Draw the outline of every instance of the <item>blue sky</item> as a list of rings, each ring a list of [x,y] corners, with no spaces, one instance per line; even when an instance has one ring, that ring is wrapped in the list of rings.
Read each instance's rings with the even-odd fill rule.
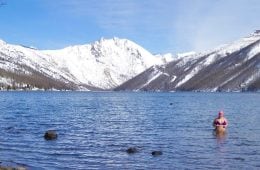
[[[153,53],[177,53],[191,51],[201,51],[219,46],[224,43],[228,43],[245,36],[260,28],[260,0],[153,0],[50,0],[0,0],[7,4],[0,7],[0,38],[9,43],[33,46],[39,49],[57,49],[72,45],[90,43],[100,39],[101,37],[108,38],[116,37],[129,39],[144,47],[144,48]]]

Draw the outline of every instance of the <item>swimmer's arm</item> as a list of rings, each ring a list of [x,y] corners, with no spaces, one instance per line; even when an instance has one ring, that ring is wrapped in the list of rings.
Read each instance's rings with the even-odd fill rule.
[[[215,118],[212,124],[214,128],[215,127],[216,127],[215,121],[217,120]]]

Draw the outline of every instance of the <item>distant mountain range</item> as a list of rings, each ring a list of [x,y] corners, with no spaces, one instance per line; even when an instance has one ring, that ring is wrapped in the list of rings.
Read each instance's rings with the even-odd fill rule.
[[[260,91],[260,31],[257,31],[249,36],[237,41],[203,53],[188,53],[176,56],[171,54],[161,55],[154,55],[135,43],[126,39],[102,39],[91,44],[72,46],[58,50],[39,50],[32,48],[19,45],[12,45],[0,40],[0,88],[3,90],[19,89],[30,90],[45,89],[70,90],[103,90],[158,91]]]

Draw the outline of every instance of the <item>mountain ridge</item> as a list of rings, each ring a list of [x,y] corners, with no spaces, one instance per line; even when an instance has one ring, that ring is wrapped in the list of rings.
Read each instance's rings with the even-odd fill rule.
[[[190,52],[174,55],[170,53],[154,55],[139,45],[127,39],[122,39],[115,37],[112,39],[102,39],[89,44],[75,45],[56,50],[41,50],[21,45],[11,45],[0,39],[0,89],[22,89],[26,90],[39,89],[78,90],[92,91],[93,90],[120,90],[143,91],[248,91],[258,91],[260,88],[259,82],[260,66],[260,32],[256,31],[248,36],[233,42],[208,51],[198,53]]]
[[[259,79],[260,75],[259,65],[260,65],[260,33],[254,33],[249,36],[241,39],[230,44],[202,53],[195,54],[189,56],[181,57],[160,67],[154,67],[149,69],[130,80],[117,87],[115,90],[154,91],[243,91],[252,90],[256,91],[260,89]],[[157,76],[156,79],[153,75]]]

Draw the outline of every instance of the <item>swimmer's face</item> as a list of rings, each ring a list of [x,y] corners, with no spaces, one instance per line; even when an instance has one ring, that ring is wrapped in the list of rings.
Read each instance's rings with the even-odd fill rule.
[[[224,117],[224,112],[222,111],[221,110],[218,114],[219,118]]]

